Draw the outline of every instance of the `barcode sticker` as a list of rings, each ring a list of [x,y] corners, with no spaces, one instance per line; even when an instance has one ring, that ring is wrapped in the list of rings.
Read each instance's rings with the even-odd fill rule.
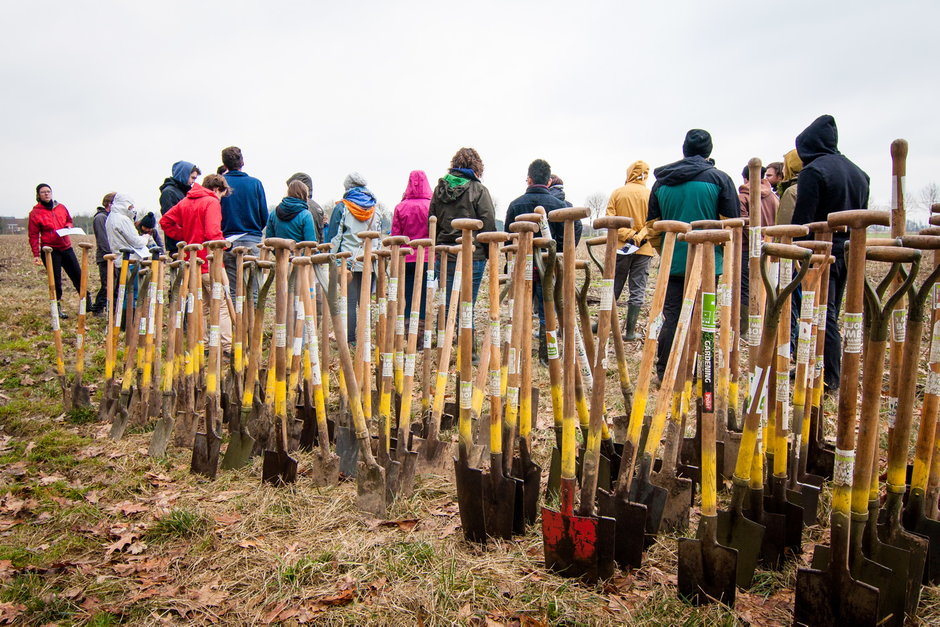
[[[416,356],[415,354],[409,354],[405,356],[404,371],[404,375],[408,377],[413,377],[415,372]]]
[[[756,226],[749,228],[749,234],[750,238],[749,247],[749,256],[753,258],[759,258],[761,251],[761,228]]]
[[[275,347],[286,347],[286,325],[281,323],[275,323]]]
[[[220,329],[219,325],[210,325],[209,334],[209,347],[218,347],[220,343]]]
[[[398,296],[398,277],[391,277],[388,282],[387,289],[387,300],[391,302],[397,302]]]
[[[855,456],[854,450],[843,450],[836,447],[835,451],[833,477],[833,485],[838,486],[851,486],[853,477]]]
[[[472,383],[469,381],[460,381],[460,408],[470,410],[472,403]]]
[[[391,377],[393,369],[393,353],[382,353],[382,377]]]
[[[896,424],[896,418],[898,398],[896,397],[888,397],[887,402],[887,418],[889,429],[894,429]]]
[[[461,329],[472,329],[473,323],[473,306],[471,302],[463,302],[459,304],[461,308],[460,323]]]
[[[816,311],[815,300],[815,291],[804,291],[802,295],[800,315],[800,318],[807,320],[813,320]]]
[[[525,269],[525,281],[533,281],[533,256],[530,251],[527,255]]]
[[[861,313],[849,313],[847,312],[844,317],[844,344],[846,353],[861,353],[863,340],[862,331],[862,320],[863,318]]]
[[[599,309],[602,311],[609,311],[612,309],[614,292],[614,279],[602,279],[599,281],[600,285],[600,302]]]

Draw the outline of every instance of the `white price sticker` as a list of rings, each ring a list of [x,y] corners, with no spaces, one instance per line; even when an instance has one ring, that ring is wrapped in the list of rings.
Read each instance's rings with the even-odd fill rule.
[[[463,302],[459,304],[461,309],[460,322],[460,329],[472,329],[473,323],[473,305],[469,302]]]
[[[404,352],[396,352],[394,355],[394,363],[396,371],[402,371],[404,362]]]
[[[286,347],[286,337],[287,333],[285,324],[277,323],[275,326],[275,346],[279,348],[282,347]]]
[[[314,385],[318,386],[322,385],[322,381],[321,370],[318,364],[314,363],[314,364],[311,368],[311,377]]]
[[[416,356],[415,354],[409,354],[405,356],[404,371],[404,375],[408,377],[413,377],[415,372]]]
[[[292,350],[292,354],[296,356],[301,354],[303,345],[303,341],[301,336],[297,336],[293,338]]]
[[[469,381],[460,381],[460,408],[469,410],[472,405],[472,383]]]
[[[429,278],[427,282],[427,288],[433,290],[437,290],[439,286],[438,281],[435,277],[434,279]]]
[[[210,325],[209,334],[209,347],[218,347],[220,343],[220,329],[219,325]]]
[[[855,450],[843,450],[836,447],[834,460],[833,483],[834,486],[851,486],[853,477],[855,457]]]
[[[212,287],[211,298],[217,300],[222,298],[222,284],[219,282],[213,282]]]
[[[501,326],[499,320],[491,320],[489,324],[490,332],[490,337],[491,345],[495,346],[499,346],[501,342],[500,338],[501,332]]]
[[[444,347],[443,346],[445,342],[445,331],[441,330],[437,330],[437,344],[438,348]]]
[[[146,317],[142,317],[139,323],[138,332],[139,335],[145,335],[147,331],[147,322],[148,322]]]
[[[459,293],[462,281],[462,270],[458,270],[453,274],[452,287],[452,292]]]
[[[403,313],[396,316],[396,335],[405,335],[405,317]]]
[[[512,407],[518,406],[519,400],[519,387],[507,387],[507,400],[508,404]]]
[[[861,313],[849,313],[847,312],[844,317],[844,349],[846,353],[861,353],[863,340],[862,331],[862,322],[863,318]]]
[[[827,324],[827,306],[821,305],[816,305],[816,318],[815,320],[818,331],[819,330],[825,331]]]
[[[887,417],[889,429],[894,429],[896,424],[896,417],[898,398],[896,397],[888,397],[887,402]]]
[[[531,252],[527,254],[525,269],[525,281],[533,281],[533,256]]]
[[[393,353],[382,353],[382,377],[391,377],[393,370]]]
[[[84,339],[85,335],[80,334],[76,336],[76,348],[80,350],[81,349],[83,348],[84,344]]]
[[[663,313],[660,313],[651,323],[649,332],[650,338],[657,341],[665,320]]]
[[[432,330],[426,329],[424,332],[424,349],[431,349],[433,346],[433,336],[434,334]]]
[[[236,314],[243,314],[244,300],[245,299],[244,295],[239,295],[241,296],[236,296],[235,303],[235,310]]]
[[[749,227],[749,235],[750,239],[749,246],[749,256],[753,258],[760,258],[762,240],[760,227]]]
[[[934,325],[932,330],[929,361],[932,363],[940,363],[940,319]]]
[[[86,315],[87,311],[86,307],[87,305],[87,299],[83,298],[81,298],[79,304],[79,315],[82,316]]]
[[[418,310],[415,310],[410,313],[409,326],[408,332],[410,336],[411,335],[417,334],[420,318],[420,314]]]
[[[489,394],[495,397],[499,396],[501,391],[501,373],[499,369],[490,370],[489,377]]]
[[[609,311],[612,309],[614,292],[614,279],[602,279],[599,281],[600,285],[600,303],[599,307],[601,311]]]
[[[387,289],[387,300],[391,302],[397,302],[398,296],[398,277],[391,277],[388,282]]]
[[[761,337],[762,317],[759,315],[749,315],[748,340],[749,347],[755,347],[759,346]]]
[[[892,312],[892,326],[894,342],[904,342],[906,335],[906,329],[907,309],[897,309]]]
[[[194,295],[191,293],[187,295],[186,310],[188,314],[192,314],[194,311]]]
[[[816,314],[815,297],[815,291],[804,291],[802,295],[800,317],[805,320],[813,320]]]
[[[508,374],[514,374],[517,372],[516,367],[516,349],[511,347],[509,350],[508,359]]]
[[[730,307],[732,304],[732,289],[725,283],[723,282],[718,285],[717,289],[718,305],[721,307]]]
[[[797,349],[797,363],[804,365],[809,363],[809,359],[812,352],[813,344],[811,336],[809,332],[811,325],[805,322],[800,322],[800,332]]]

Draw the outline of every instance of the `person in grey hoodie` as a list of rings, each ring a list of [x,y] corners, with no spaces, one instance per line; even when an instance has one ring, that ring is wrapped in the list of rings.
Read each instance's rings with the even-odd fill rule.
[[[197,166],[187,161],[181,161],[174,162],[171,170],[172,176],[165,179],[164,183],[160,187],[160,199],[161,217],[184,198],[201,172]],[[177,247],[177,241],[167,237],[167,252],[172,255],[176,253]]]
[[[117,192],[113,199],[110,211],[106,220],[106,230],[108,242],[111,252],[120,253],[125,247],[137,250],[146,249],[156,244],[150,235],[139,235],[135,223],[136,213],[133,200],[128,196]],[[131,259],[140,259],[139,255],[132,253]]]
[[[107,218],[110,211],[112,202],[116,194],[111,191],[102,198],[102,206],[98,207],[93,220],[93,230],[96,241],[96,263],[99,271],[100,285],[94,302],[88,310],[95,316],[103,315],[107,304],[107,269],[108,263],[104,257],[111,252],[107,236],[106,225]],[[116,279],[113,283],[113,293],[117,295],[118,283]]]

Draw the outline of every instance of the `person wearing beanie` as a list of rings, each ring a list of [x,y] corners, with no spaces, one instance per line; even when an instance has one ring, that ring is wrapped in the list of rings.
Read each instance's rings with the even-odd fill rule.
[[[93,230],[96,241],[96,262],[99,272],[100,286],[93,303],[89,310],[95,316],[104,315],[107,304],[107,269],[108,263],[104,256],[111,252],[107,237],[106,222],[115,193],[111,192],[103,197],[101,206],[99,206],[93,219]],[[113,297],[117,298],[119,269],[115,266],[113,289]]]
[[[235,299],[236,273],[236,255],[231,251],[237,246],[247,247],[250,255],[258,256],[263,231],[268,221],[268,208],[264,188],[259,180],[243,172],[244,161],[242,151],[236,145],[222,149],[221,158],[226,171],[223,176],[231,190],[230,194],[222,197],[221,202],[222,221],[221,225],[224,238],[235,238],[233,246],[226,250],[223,257],[232,298]]]
[[[53,199],[52,187],[42,182],[36,188],[36,197],[37,203],[32,209],[28,217],[28,239],[35,265],[46,265],[46,256],[41,252],[44,245],[53,248],[50,255],[53,268],[56,298],[60,303],[58,309],[60,317],[68,318],[61,306],[62,289],[60,272],[64,269],[76,291],[80,291],[81,270],[70,240],[70,236],[60,236],[56,231],[74,226],[72,218],[67,208]]]
[[[712,149],[712,138],[706,130],[692,129],[687,133],[682,146],[684,159],[656,168],[654,174],[656,180],[651,190],[646,225],[659,219],[687,222],[739,217],[739,207],[736,189],[730,177],[716,168],[710,157]],[[671,267],[660,269],[669,273],[657,354],[656,375],[662,379],[670,353],[682,303],[688,247],[685,242],[676,242]],[[716,275],[722,274],[722,252],[720,248],[716,250]],[[649,242],[658,250],[661,243],[661,237],[655,235]]]
[[[154,240],[155,247],[160,249],[161,254],[164,250],[163,242],[159,232],[156,228],[156,219],[153,212],[148,212],[137,224],[138,229],[141,234],[148,235]]]
[[[639,160],[634,162],[627,168],[625,184],[612,192],[606,210],[607,215],[632,217],[635,228],[618,228],[618,249],[614,285],[614,299],[619,299],[625,285],[629,282],[628,307],[624,330],[624,340],[632,341],[637,339],[635,329],[644,302],[650,262],[654,253],[652,246],[648,243],[648,231],[645,227],[650,191],[646,183],[649,177],[650,167],[645,161]]]
[[[201,172],[197,166],[190,162],[181,160],[174,163],[171,169],[171,176],[166,178],[160,188],[160,195],[159,200],[161,216],[183,199]],[[177,249],[176,241],[168,237],[167,244],[169,253],[174,255]]]
[[[395,207],[392,218],[391,236],[406,236],[410,240],[425,239],[429,237],[428,213],[432,191],[426,173],[421,170],[414,170],[409,175],[408,183],[402,197],[402,201]],[[416,254],[412,253],[405,257],[405,319],[409,319],[411,308],[411,297],[413,292],[417,261]],[[422,279],[420,310],[419,318],[422,322],[425,317],[425,294],[426,272]]]
[[[795,140],[796,151],[803,165],[799,175],[799,193],[795,199],[792,221],[795,225],[827,220],[830,213],[853,209],[868,209],[870,176],[838,151],[838,132],[835,120],[831,115],[823,115],[812,122]],[[829,294],[824,355],[824,383],[829,392],[839,389],[841,371],[841,336],[838,325],[838,316],[842,303],[847,278],[844,251],[848,232],[835,232],[832,239],[832,253],[836,261],[830,265]]]
[[[325,215],[323,209],[313,198],[314,193],[312,179],[309,174],[302,172],[297,172],[290,177],[286,182],[288,186],[294,181],[299,181],[307,186],[308,192],[307,207],[313,217],[315,232],[316,230],[316,241],[323,242],[323,229],[325,222]]]
[[[380,230],[376,225],[378,221],[375,209],[377,203],[374,195],[367,187],[367,180],[357,172],[352,172],[344,180],[345,193],[342,200],[333,207],[327,232],[330,239],[332,254],[348,251],[352,253],[350,261],[352,272],[348,286],[348,292],[351,296],[347,304],[347,337],[349,342],[354,344],[356,340],[357,313],[362,280],[362,262],[355,260],[363,254],[363,245],[358,233]]]
[[[307,241],[318,241],[313,216],[308,209],[308,188],[301,180],[294,179],[288,184],[287,194],[279,204],[269,218],[265,231],[265,236],[289,239],[296,242]]]

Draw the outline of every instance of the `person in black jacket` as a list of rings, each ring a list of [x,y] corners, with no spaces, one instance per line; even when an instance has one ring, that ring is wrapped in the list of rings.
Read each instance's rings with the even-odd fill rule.
[[[510,226],[520,214],[533,213],[536,207],[541,206],[547,213],[553,210],[570,206],[565,200],[552,192],[549,186],[551,177],[551,167],[544,159],[537,159],[529,165],[526,182],[527,186],[525,193],[511,202],[508,207],[504,230],[511,233]],[[533,296],[539,319],[539,358],[543,365],[547,365],[547,349],[542,288],[537,269],[533,268]],[[564,252],[564,224],[559,222],[549,222],[550,234],[557,244],[557,251]],[[574,223],[576,243],[580,240],[582,229],[580,221]]]
[[[661,219],[688,222],[699,220],[713,220],[739,217],[739,203],[736,189],[730,177],[716,168],[709,157],[712,150],[712,138],[706,130],[694,129],[687,132],[682,148],[684,159],[654,169],[655,182],[650,193],[647,221]],[[664,304],[662,319],[650,323],[661,326],[659,337],[656,373],[661,381],[668,361],[683,299],[688,244],[677,241],[675,245]],[[716,276],[722,273],[722,248],[716,248]],[[658,250],[662,239],[653,237],[649,242]]]
[[[96,241],[96,262],[99,272],[100,286],[93,303],[89,309],[90,313],[96,317],[104,314],[107,303],[107,268],[108,264],[104,257],[111,252],[107,236],[106,227],[107,216],[110,211],[112,201],[117,193],[111,191],[102,198],[102,206],[99,206],[93,219],[93,231]],[[113,285],[113,298],[116,299],[119,273],[115,272],[115,279]]]
[[[164,215],[184,198],[201,172],[197,166],[187,161],[178,161],[172,165],[172,176],[165,179],[164,183],[160,187],[160,200],[161,216]],[[168,236],[166,240],[167,250],[170,255],[176,254],[177,242]]]
[[[799,189],[793,214],[793,224],[802,224],[827,220],[829,213],[854,209],[868,209],[870,177],[856,165],[838,151],[838,133],[835,119],[830,115],[823,115],[814,120],[796,139],[796,150],[804,165],[799,175]],[[846,267],[844,252],[848,232],[833,233],[832,253],[836,260],[830,268],[824,361],[824,384],[831,391],[838,390],[841,372],[841,339],[837,319],[842,303],[846,281]]]

